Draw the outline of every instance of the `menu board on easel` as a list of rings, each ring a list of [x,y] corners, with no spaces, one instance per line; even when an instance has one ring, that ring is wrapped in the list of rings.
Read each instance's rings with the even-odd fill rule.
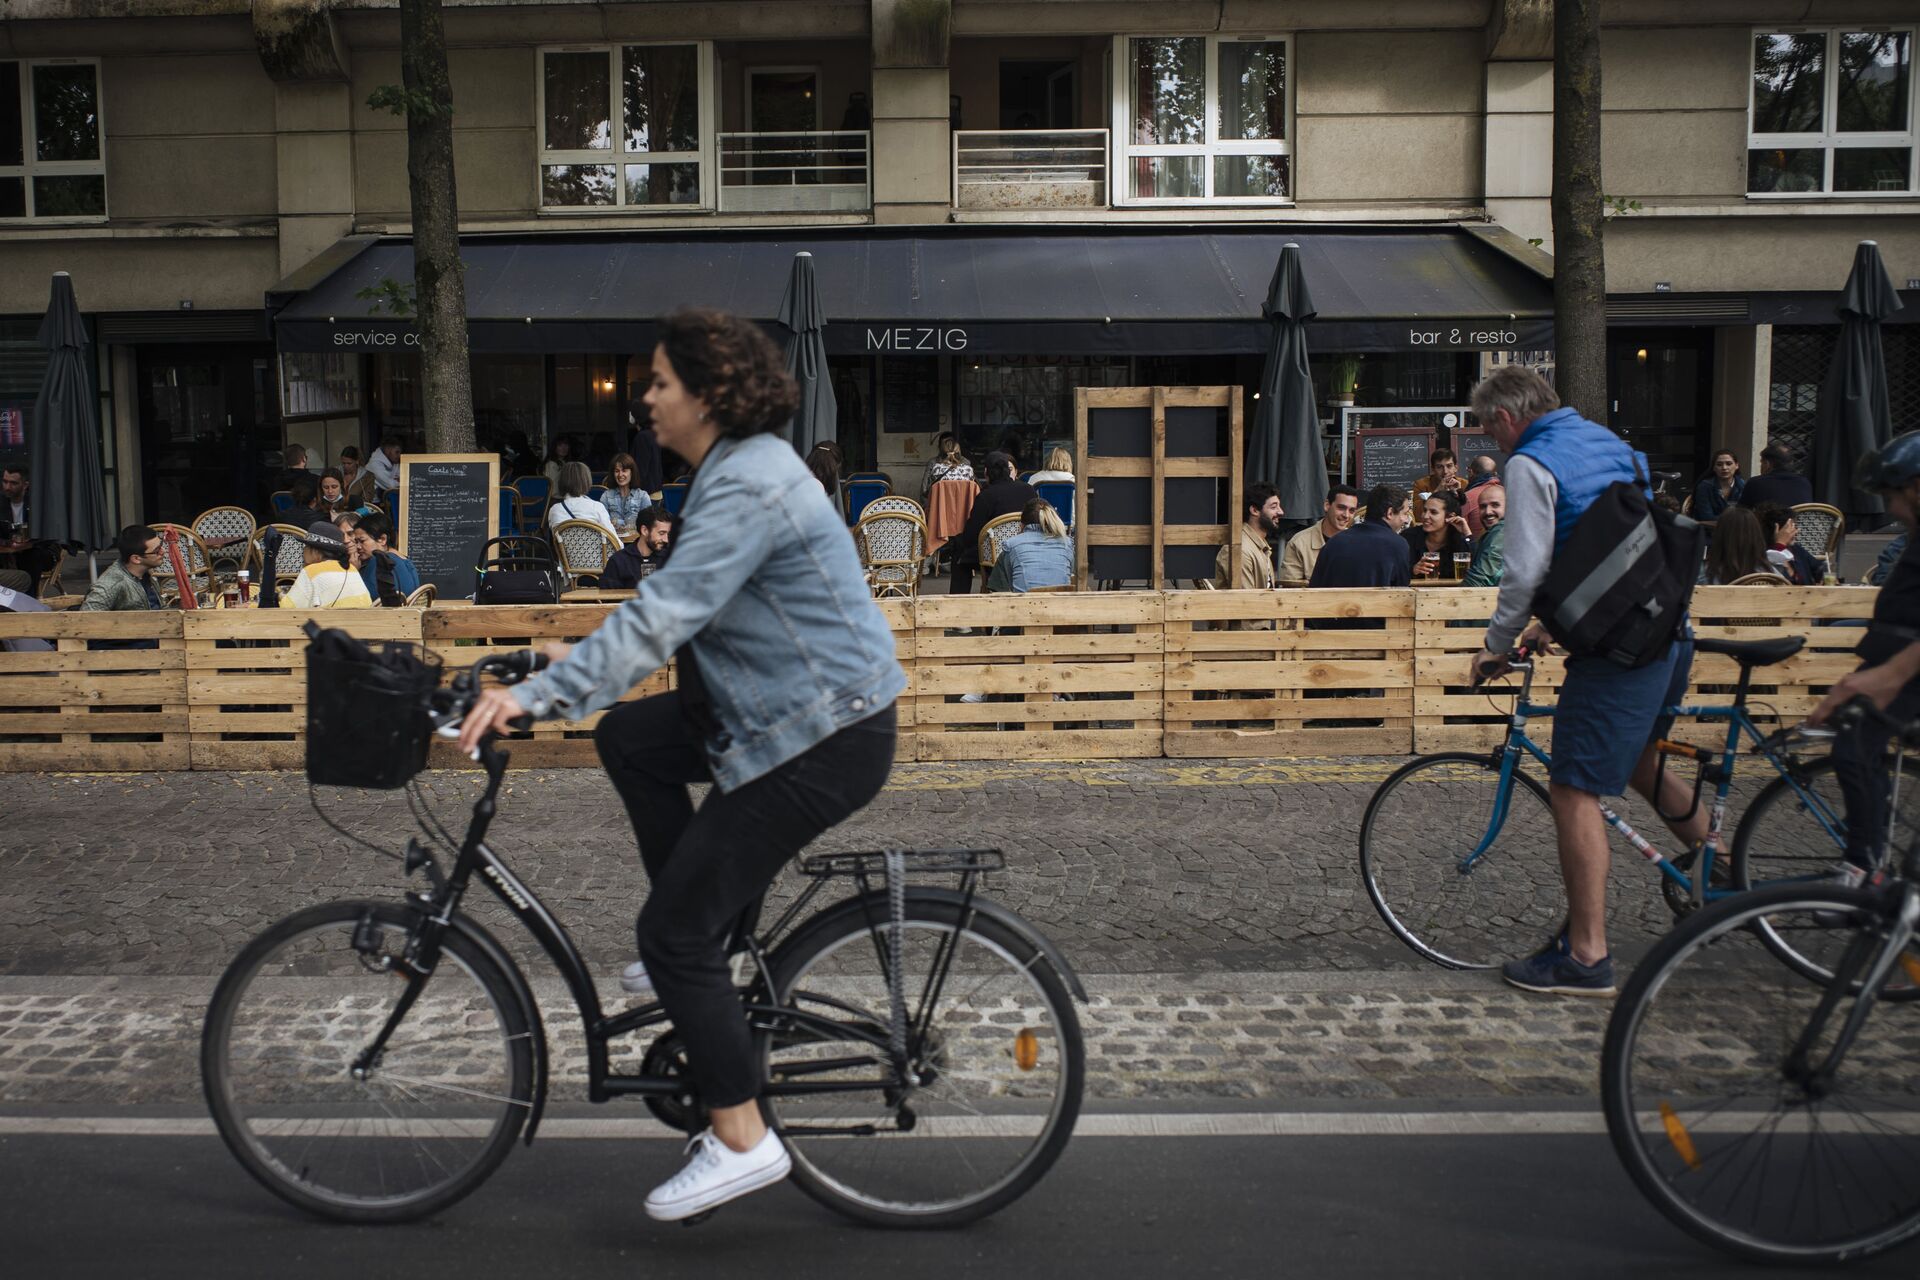
[[[1373,428],[1358,431],[1358,484],[1363,492],[1381,484],[1390,484],[1410,490],[1415,481],[1427,474],[1434,445],[1434,431],[1426,428]]]
[[[880,384],[883,430],[887,434],[929,434],[939,429],[940,415],[939,361],[935,359],[918,359],[889,356],[881,359]]]
[[[497,535],[500,457],[493,453],[404,455],[400,463],[398,551],[414,563],[423,584],[433,583],[439,598],[455,599],[471,597],[475,583],[475,569],[487,540]]]

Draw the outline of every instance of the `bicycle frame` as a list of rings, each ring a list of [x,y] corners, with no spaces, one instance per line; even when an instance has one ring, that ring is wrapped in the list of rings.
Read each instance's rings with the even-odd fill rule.
[[[1669,881],[1687,892],[1696,906],[1738,893],[1737,889],[1714,887],[1711,882],[1712,865],[1719,853],[1734,772],[1743,736],[1752,740],[1753,751],[1764,758],[1839,847],[1844,845],[1843,824],[1825,800],[1804,785],[1793,760],[1757,727],[1744,708],[1753,669],[1743,666],[1731,705],[1676,705],[1666,708],[1667,716],[1727,721],[1726,739],[1718,757],[1703,751],[1690,752],[1706,778],[1715,783],[1707,836],[1691,873],[1681,869],[1603,800],[1599,804],[1604,820]],[[1527,735],[1526,726],[1531,717],[1552,718],[1556,706],[1530,701],[1534,667],[1530,660],[1513,668],[1523,674],[1504,744],[1497,750],[1499,775],[1493,812],[1483,838],[1460,862],[1457,870],[1466,875],[1489,849],[1503,827],[1519,768],[1527,756],[1550,769],[1551,756]]]

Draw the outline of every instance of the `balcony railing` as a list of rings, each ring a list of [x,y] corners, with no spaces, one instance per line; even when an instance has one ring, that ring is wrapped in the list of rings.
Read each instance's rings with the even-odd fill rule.
[[[871,208],[871,135],[864,131],[719,133],[719,206],[721,213],[865,212]]]
[[[1104,129],[1067,130],[959,131],[954,132],[954,205],[961,210],[1062,210],[1102,208],[1108,204],[1108,131]]]

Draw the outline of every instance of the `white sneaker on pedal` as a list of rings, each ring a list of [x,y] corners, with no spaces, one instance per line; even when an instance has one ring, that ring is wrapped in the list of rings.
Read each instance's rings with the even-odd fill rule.
[[[643,961],[637,960],[630,964],[623,970],[620,981],[621,989],[629,994],[642,995],[652,995],[654,991],[653,982],[648,974]]]
[[[791,1159],[778,1137],[769,1129],[755,1147],[744,1153],[734,1152],[708,1128],[688,1143],[689,1160],[681,1171],[649,1193],[644,1206],[649,1217],[659,1221],[676,1221],[703,1213],[786,1178],[791,1168]]]

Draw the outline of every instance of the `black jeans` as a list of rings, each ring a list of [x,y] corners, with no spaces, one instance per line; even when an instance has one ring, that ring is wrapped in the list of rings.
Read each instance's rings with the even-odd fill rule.
[[[1887,843],[1890,795],[1889,761],[1886,749],[1890,734],[1871,720],[1852,731],[1836,735],[1831,753],[1846,809],[1847,834],[1845,860],[1864,869],[1871,869]],[[1888,707],[1887,714],[1903,723],[1920,716],[1920,681],[1903,689]],[[1903,778],[1903,789],[1920,784],[1920,778]]]
[[[867,804],[883,787],[895,755],[896,717],[892,706],[827,738],[807,752],[727,794],[713,788],[696,811],[687,784],[712,781],[705,753],[683,716],[680,693],[673,692],[618,706],[605,715],[594,732],[597,749],[634,828],[652,890],[636,921],[638,947],[658,997],[685,1045],[690,1072],[706,1107],[727,1107],[754,1100],[761,1086],[749,1031],[731,976],[725,944],[739,919],[766,891],[785,864],[814,838]]]

